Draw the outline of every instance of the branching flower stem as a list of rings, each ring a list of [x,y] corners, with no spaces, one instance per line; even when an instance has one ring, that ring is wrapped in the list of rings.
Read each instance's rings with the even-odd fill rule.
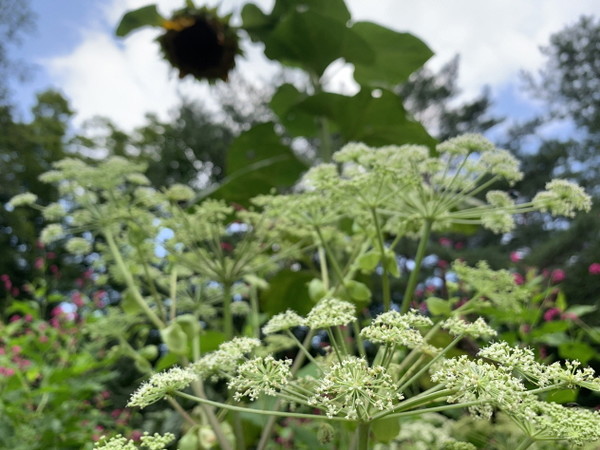
[[[270,416],[289,417],[309,419],[329,420],[334,421],[341,421],[345,422],[348,420],[343,417],[334,416],[330,417],[323,415],[308,414],[302,413],[297,413],[286,411],[262,410],[244,407],[212,401],[206,398],[202,398],[179,391],[175,391],[174,394],[186,399],[194,401],[198,403],[204,404],[232,411],[239,412]]]
[[[144,299],[139,291],[138,287],[135,282],[131,273],[126,266],[115,240],[111,230],[107,228],[103,228],[103,233],[107,241],[108,245],[118,267],[126,281],[127,286],[136,302],[155,326],[160,329],[166,328],[164,322],[157,316]]]
[[[459,335],[449,344],[443,349],[433,358],[426,364],[415,374],[408,380],[399,386],[398,390],[401,392],[403,391],[415,381],[419,379],[427,370],[441,358],[460,341],[463,337],[463,335]]]
[[[378,247],[379,247],[381,263],[383,271],[382,276],[382,284],[383,306],[384,312],[391,310],[391,295],[389,273],[385,259],[386,255],[383,234],[377,212],[374,207],[370,209],[376,231]]]
[[[433,223],[433,219],[427,219],[424,224],[421,234],[420,240],[415,259],[415,266],[411,272],[405,292],[400,312],[404,313],[408,312],[418,280],[418,278],[420,271],[421,265],[425,255]]]

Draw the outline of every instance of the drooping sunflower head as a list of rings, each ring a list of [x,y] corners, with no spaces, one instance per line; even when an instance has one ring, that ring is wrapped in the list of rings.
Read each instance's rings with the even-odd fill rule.
[[[241,53],[239,46],[239,39],[235,29],[229,25],[229,16],[223,17],[218,16],[215,10],[205,8],[192,10],[188,8],[175,13],[171,19],[163,22],[162,27],[167,31],[157,39],[165,58],[174,67],[179,70],[179,78],[191,75],[200,80],[204,79],[213,82],[219,79],[227,81],[229,72],[235,67],[235,56]]]

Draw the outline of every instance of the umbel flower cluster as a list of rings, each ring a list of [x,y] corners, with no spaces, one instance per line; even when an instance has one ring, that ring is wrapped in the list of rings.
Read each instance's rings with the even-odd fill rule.
[[[166,396],[187,398],[203,403],[207,400],[188,394],[186,388],[195,380],[225,380],[235,400],[253,402],[264,396],[277,397],[288,405],[289,411],[264,409],[248,406],[222,405],[223,409],[331,421],[339,420],[370,424],[385,418],[399,418],[448,409],[466,408],[476,417],[489,420],[494,412],[501,411],[513,420],[528,438],[543,440],[568,440],[577,444],[600,439],[600,413],[580,408],[569,408],[543,400],[543,394],[552,391],[582,387],[600,393],[600,380],[590,368],[580,369],[577,361],[544,365],[536,361],[530,349],[511,346],[505,342],[499,341],[483,346],[477,354],[449,357],[448,352],[464,339],[479,340],[497,335],[481,317],[469,322],[457,314],[437,322],[413,310],[405,314],[392,311],[383,313],[364,326],[357,337],[379,346],[375,355],[355,355],[347,333],[347,326],[358,320],[353,304],[334,298],[323,298],[304,319],[291,310],[274,317],[263,326],[264,333],[291,333],[300,325],[312,332],[326,330],[331,345],[327,353],[316,357],[298,341],[300,355],[309,356],[310,374],[300,375],[292,365],[292,360],[261,354],[264,347],[259,340],[241,337],[222,344],[218,350],[207,354],[193,364],[184,368],[176,367],[155,375],[132,395],[128,406],[145,407]],[[431,338],[440,328],[448,334],[447,346],[443,347],[432,346]]]
[[[502,414],[524,433],[522,448],[535,441],[567,440],[576,444],[600,439],[600,415],[595,412],[546,402],[549,392],[582,388],[600,392],[600,383],[592,371],[574,361],[541,365],[532,350],[500,342],[484,343],[498,335],[484,315],[492,308],[510,313],[519,312],[530,297],[526,288],[516,285],[510,272],[493,270],[483,261],[472,268],[459,261],[451,266],[470,298],[436,300],[444,305],[436,312],[412,301],[431,232],[476,224],[502,234],[514,229],[516,215],[539,211],[568,216],[591,209],[590,199],[579,186],[564,180],[553,180],[532,200],[519,203],[502,190],[523,178],[515,158],[478,135],[463,135],[438,145],[434,154],[426,147],[410,145],[373,148],[355,142],[334,154],[334,164],[321,164],[308,171],[293,194],[261,196],[253,199],[254,210],[238,211],[220,200],[195,201],[197,193],[181,184],[159,191],[149,187],[144,165],[116,157],[95,165],[74,159],[62,160],[41,178],[58,186],[62,202],[40,207],[35,196],[25,193],[12,199],[11,207],[34,206],[51,222],[42,232],[41,241],[51,244],[64,240],[68,251],[79,258],[93,251],[97,277],[125,287],[119,311],[106,314],[107,321],[126,313],[157,329],[176,366],[152,376],[132,395],[129,406],[144,408],[165,399],[179,411],[192,400],[200,404],[202,426],[210,426],[223,449],[230,445],[225,430],[240,412],[328,422],[349,422],[356,431],[356,446],[361,450],[368,448],[368,440],[389,425],[452,409],[464,409],[483,421]],[[313,303],[300,314],[292,309],[269,317],[259,309],[259,292],[278,270],[310,267],[308,290]],[[102,327],[103,336],[116,342],[150,376],[153,368],[130,343],[126,325]],[[419,240],[412,272],[401,273],[395,249],[402,238]],[[206,353],[202,328],[224,333],[225,340],[216,350]],[[372,318],[365,312],[376,288],[380,293],[384,312]],[[392,291],[400,282],[405,285],[401,306],[392,305]],[[131,443],[121,438],[105,443],[113,448],[130,448]],[[468,448],[468,444],[445,439],[445,448]],[[263,402],[263,397],[276,397],[276,402]],[[378,274],[367,284],[366,275]]]

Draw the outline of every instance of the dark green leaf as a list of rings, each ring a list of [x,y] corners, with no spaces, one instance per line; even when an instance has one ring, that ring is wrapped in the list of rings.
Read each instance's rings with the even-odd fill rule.
[[[180,324],[174,322],[164,329],[160,330],[160,334],[163,341],[167,346],[170,352],[178,354],[183,354],[187,353],[188,345],[188,338],[186,334],[183,330]]]
[[[375,439],[379,442],[385,443],[389,442],[397,436],[400,431],[400,424],[398,418],[391,417],[389,418],[384,418],[377,420],[372,423],[371,430]]]
[[[245,205],[249,204],[249,199],[260,194],[266,194],[273,188],[287,187],[295,183],[300,175],[307,167],[297,159],[289,147],[283,144],[275,131],[273,123],[264,123],[256,126],[239,136],[232,144],[228,152],[227,165],[227,174],[221,186],[212,193],[215,197]]]
[[[576,360],[580,361],[585,366],[591,359],[595,357],[596,351],[591,346],[584,342],[571,341],[560,344],[558,348],[560,357],[565,359]]]
[[[313,279],[314,275],[312,272],[304,271],[295,272],[290,270],[282,270],[269,280],[270,287],[262,294],[260,299],[261,305],[261,310],[273,315],[284,311],[290,308],[302,315],[308,313],[314,304],[309,295],[308,288],[309,282]]]
[[[309,137],[318,135],[319,129],[315,115],[298,110],[294,107],[303,100],[307,96],[290,84],[283,84],[278,89],[271,99],[270,106],[274,113],[278,116],[281,123],[285,126],[288,133],[294,136],[302,136]]]
[[[430,297],[425,301],[430,312],[434,315],[440,315],[449,316],[451,312],[451,308],[450,303],[446,300],[440,298],[434,297]]]
[[[357,263],[362,273],[369,274],[373,272],[379,263],[381,258],[380,257],[380,252],[373,250],[362,255],[357,259]]]
[[[326,292],[322,279],[314,278],[308,283],[308,287],[309,295],[312,301],[316,303],[319,300],[325,296]]]
[[[265,55],[271,59],[277,60],[288,65],[301,67],[320,76],[331,63],[340,57],[344,36],[348,30],[345,23],[310,10],[297,10],[286,16],[281,20],[265,42]]]
[[[369,288],[363,283],[359,282],[355,280],[350,280],[345,282],[345,288],[352,300],[359,302],[365,302],[371,299],[371,292]]]
[[[391,91],[380,89],[373,95],[370,89],[364,89],[352,97],[329,93],[321,93],[310,97],[299,104],[296,108],[309,113],[326,117],[334,123],[345,142],[355,141],[374,146],[393,145],[400,145],[408,143],[425,145],[433,147],[436,141],[430,136],[421,124],[410,119],[407,115],[400,98]]]
[[[562,404],[567,403],[574,402],[577,400],[578,392],[577,390],[569,389],[564,390],[551,392],[548,395],[548,401],[550,402]]]
[[[385,253],[383,260],[383,264],[385,268],[391,276],[398,278],[400,275],[400,270],[398,264],[395,253],[391,250],[387,249]]]
[[[116,30],[116,36],[123,37],[135,30],[147,26],[161,26],[165,19],[158,13],[156,5],[152,4],[126,13],[122,18]]]
[[[346,47],[344,57],[355,65],[354,77],[359,84],[374,87],[391,87],[406,81],[411,74],[422,66],[433,54],[426,44],[411,34],[397,32],[388,28],[369,22],[359,22],[352,25],[351,30],[359,36],[371,47],[374,57],[374,61],[366,64],[360,59],[363,57],[361,48]]]

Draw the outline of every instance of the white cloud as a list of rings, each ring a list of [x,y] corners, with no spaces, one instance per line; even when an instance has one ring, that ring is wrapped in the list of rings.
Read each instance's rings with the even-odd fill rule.
[[[457,54],[461,55],[460,84],[467,96],[476,95],[484,85],[504,85],[514,78],[520,69],[534,70],[544,61],[538,47],[548,42],[550,34],[575,21],[581,14],[595,12],[598,0],[580,0],[574,3],[561,0],[451,0],[347,0],[355,20],[371,20],[401,31],[408,31],[423,39],[436,53],[430,64],[435,69]],[[126,130],[141,124],[145,113],[151,111],[163,116],[178,103],[179,93],[194,98],[207,98],[209,89],[205,84],[189,80],[180,81],[160,57],[154,31],[148,30],[138,32],[123,40],[118,40],[111,35],[115,25],[124,12],[147,4],[148,0],[107,0],[102,5],[103,19],[82,33],[81,42],[72,53],[49,59],[45,63],[55,85],[61,86],[79,113],[79,122],[96,114],[109,116]],[[262,60],[255,49],[248,51],[248,61],[241,63],[245,75],[255,79],[266,79],[271,66]],[[155,0],[162,12],[167,13],[183,4],[182,0]],[[223,0],[220,5],[220,11],[239,10],[242,1],[238,0]],[[268,9],[273,0],[263,0],[256,3]],[[349,86],[342,79],[338,84]]]

